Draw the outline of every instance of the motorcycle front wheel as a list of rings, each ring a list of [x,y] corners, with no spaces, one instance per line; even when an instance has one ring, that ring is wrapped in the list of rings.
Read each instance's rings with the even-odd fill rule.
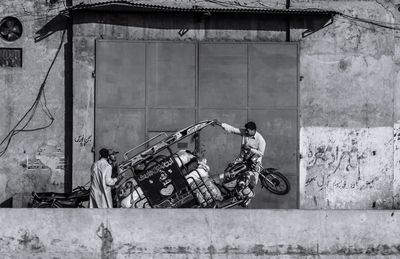
[[[271,168],[263,169],[260,173],[260,180],[263,187],[264,187],[271,192],[278,195],[283,195],[287,194],[290,190],[290,184],[287,178],[281,173],[275,169]]]

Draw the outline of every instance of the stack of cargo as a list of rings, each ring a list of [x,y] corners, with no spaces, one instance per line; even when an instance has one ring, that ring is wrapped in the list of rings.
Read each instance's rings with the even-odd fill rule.
[[[210,207],[214,205],[216,201],[222,201],[222,196],[220,191],[209,176],[209,171],[210,169],[206,162],[206,159],[199,160],[196,156],[189,151],[184,150],[180,150],[172,156],[179,168],[182,168],[181,172],[189,172],[184,176],[191,190],[201,207]],[[122,187],[118,191],[119,200],[121,200],[120,207],[125,208],[149,208],[150,206],[142,190],[138,185],[134,178],[132,177],[124,183]],[[184,166],[185,170],[182,170]]]
[[[136,181],[132,178],[130,180],[124,183],[124,185],[119,193],[120,197],[123,197],[121,202],[120,205],[121,208],[150,208],[150,206],[141,188],[137,185]]]
[[[222,196],[220,191],[218,188],[209,177],[209,172],[210,168],[207,164],[206,159],[202,159],[197,161],[197,168],[190,171],[185,177],[198,202],[199,202],[202,207],[209,207],[214,205],[216,201],[222,201]],[[197,159],[192,153],[182,150],[177,153],[175,159],[180,166],[187,165],[192,161]]]

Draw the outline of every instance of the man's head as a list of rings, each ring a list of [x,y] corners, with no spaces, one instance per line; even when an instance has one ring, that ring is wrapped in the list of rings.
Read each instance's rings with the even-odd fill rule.
[[[118,151],[114,151],[111,149],[109,149],[109,156],[108,158],[110,163],[113,163],[117,161],[116,154],[120,153]]]
[[[99,152],[101,158],[106,158],[106,160],[109,156],[109,150],[104,148],[102,148]]]
[[[256,132],[257,128],[256,129],[256,124],[254,122],[250,121],[245,124],[245,133],[250,136],[254,136]]]

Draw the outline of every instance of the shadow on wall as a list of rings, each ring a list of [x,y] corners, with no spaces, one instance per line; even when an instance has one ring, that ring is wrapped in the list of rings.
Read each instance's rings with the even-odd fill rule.
[[[327,26],[332,19],[332,14],[310,13],[299,14],[295,13],[289,15],[280,13],[252,13],[248,12],[232,13],[203,13],[144,11],[133,11],[129,12],[109,7],[107,9],[103,8],[94,8],[74,11],[68,14],[61,14],[52,19],[36,33],[35,42],[43,40],[57,31],[65,30],[68,19],[72,18],[73,24],[103,24],[143,28],[164,29],[178,29],[182,35],[189,29],[198,29],[205,30],[209,29],[220,30],[248,30],[271,31],[286,31],[289,29],[304,29],[306,33],[312,33]]]
[[[15,194],[11,197],[1,203],[0,204],[0,208],[26,208],[31,207],[31,193],[23,192],[24,193],[19,193]]]
[[[0,208],[12,208],[13,206],[13,197],[10,197],[10,198],[4,201],[0,204]]]
[[[52,19],[36,32],[35,41],[36,42],[38,42],[50,36],[56,32],[61,31],[63,31],[67,29],[68,19],[68,17],[63,15],[58,15]]]

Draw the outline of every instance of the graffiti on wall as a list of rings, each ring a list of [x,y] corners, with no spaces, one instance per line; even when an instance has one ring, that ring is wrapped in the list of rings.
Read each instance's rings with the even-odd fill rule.
[[[63,153],[60,145],[48,145],[44,144],[38,148],[34,155],[26,155],[26,158],[22,161],[21,161],[20,165],[28,170],[43,170],[48,169],[56,171],[65,171],[67,164],[66,160]]]
[[[394,172],[399,172],[400,168],[400,121],[397,121],[394,125],[393,134],[394,134],[393,138],[394,164]],[[394,173],[393,186],[393,193],[399,194],[400,190],[400,176],[398,173]],[[396,206],[396,208],[400,208],[400,196],[395,194],[394,199],[394,203]]]
[[[40,160],[35,158],[31,158],[28,156],[27,156],[25,161],[23,161],[21,162],[21,166],[29,170],[47,169],[48,169],[48,166],[47,166],[40,161]]]
[[[62,157],[60,157],[58,162],[57,165],[56,169],[62,170],[66,170],[67,166],[67,161],[63,155]]]
[[[78,136],[74,139],[75,143],[79,143],[80,146],[83,147],[85,146],[92,141],[92,135],[87,136],[83,135],[80,135]]]
[[[314,129],[308,131],[305,138],[306,142],[303,151],[303,164],[306,171],[305,183],[306,193],[315,195],[318,192],[324,191],[347,190],[361,191],[367,189],[376,188],[381,188],[385,181],[390,181],[389,174],[393,161],[389,154],[393,147],[393,140],[391,136],[390,128],[350,130],[336,129],[327,130],[322,128]],[[400,137],[400,130],[398,136],[395,132],[395,137]]]
[[[371,180],[367,181],[364,180],[361,171],[361,164],[368,156],[370,152],[366,150],[361,151],[355,146],[356,142],[353,142],[351,146],[347,149],[343,149],[343,147],[337,146],[325,145],[317,146],[315,149],[309,148],[307,156],[307,170],[309,171],[314,168],[323,169],[325,170],[318,170],[319,174],[311,174],[307,176],[305,187],[314,184],[321,190],[332,187],[332,188],[345,189],[359,189],[361,190],[372,186],[373,182],[379,179],[378,176]]]
[[[21,166],[29,170],[36,170],[51,169],[51,167],[47,165],[39,159],[35,157],[31,157],[27,156],[25,160],[21,162]],[[63,157],[58,157],[60,158],[55,158],[55,160],[58,160],[54,169],[59,170],[65,170],[67,167],[67,163],[65,158]]]

